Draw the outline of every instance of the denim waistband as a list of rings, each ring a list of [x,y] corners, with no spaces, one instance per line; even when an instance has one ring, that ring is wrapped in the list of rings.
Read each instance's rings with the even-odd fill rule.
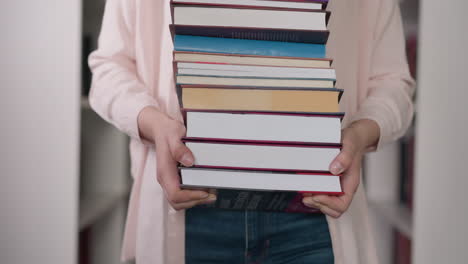
[[[333,262],[333,254],[331,240],[326,219],[323,214],[300,214],[276,212],[252,211],[234,211],[200,208],[193,208],[186,211],[186,264],[208,263],[239,264],[244,263],[249,264],[260,263],[264,264],[283,263],[293,264],[306,263],[310,264],[317,263],[324,264]]]

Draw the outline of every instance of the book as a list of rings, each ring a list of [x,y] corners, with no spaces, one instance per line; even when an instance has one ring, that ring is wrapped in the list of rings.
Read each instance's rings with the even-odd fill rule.
[[[291,11],[256,8],[220,7],[209,5],[203,6],[181,5],[174,5],[174,15],[173,19],[175,25],[211,26],[222,27],[257,28],[280,29],[291,30],[326,31],[326,17],[327,13],[324,11]]]
[[[332,116],[322,115],[283,113],[228,112],[195,111],[189,110],[185,112],[187,132],[186,139],[196,140],[243,141],[255,142],[257,141],[282,143],[319,144],[330,144],[339,145],[341,141],[341,120],[344,115],[336,115]]]
[[[258,65],[273,66],[294,67],[317,68],[330,68],[332,61],[329,59],[311,59],[296,57],[281,57],[267,56],[228,54],[193,52],[174,51],[173,58],[174,56],[174,61],[189,62],[195,62],[218,63],[225,64],[230,63],[242,65]]]
[[[253,39],[260,40],[281,41],[325,44],[328,38],[329,32],[326,28],[329,15],[327,11],[306,10],[302,9],[290,10],[254,7],[250,8],[235,7],[237,6],[227,7],[191,5],[172,4],[173,12],[173,22],[170,26],[172,36],[177,35],[189,35],[228,38]]]
[[[405,206],[411,211],[413,209],[414,169],[415,141],[414,122],[408,130],[404,137],[399,140],[400,144],[400,173],[399,184],[400,202]]]
[[[230,54],[247,55],[281,57],[292,57],[296,59],[303,59],[307,58],[320,59],[324,59],[326,52],[325,45],[321,44],[300,43],[288,42],[257,40],[244,39],[222,38],[187,35],[175,35],[174,40],[174,50],[177,51],[190,52],[213,53]]]
[[[180,168],[181,182],[181,187],[185,189],[207,189],[215,190],[217,197],[216,203],[200,206],[207,208],[214,208],[234,210],[251,210],[278,211],[294,213],[319,213],[318,209],[306,207],[302,202],[303,192],[320,193],[324,193],[334,195],[342,195],[342,190],[339,176],[327,174],[276,173],[272,172],[227,170],[202,169],[197,168]],[[305,190],[300,192],[296,190]]]
[[[393,263],[396,264],[411,264],[411,256],[412,252],[411,241],[407,236],[395,229],[394,232],[394,259]]]
[[[330,164],[339,153],[341,146],[328,146],[310,145],[288,144],[260,143],[236,142],[208,141],[202,141],[192,140],[185,138],[183,141],[187,147],[191,150],[195,158],[194,164],[196,167],[226,169],[247,169],[270,171],[285,171],[308,172],[316,171],[328,172]]]
[[[339,110],[339,101],[343,91],[335,88],[336,74],[332,66],[332,59],[326,57],[325,45],[329,35],[327,24],[330,13],[324,9],[329,1],[295,0],[171,0],[172,22],[170,29],[174,42],[174,69],[177,92],[187,128],[187,133],[183,141],[195,157],[194,167],[180,169],[181,187],[185,189],[207,189],[217,194],[217,202],[200,207],[236,210],[259,210],[304,213],[320,213],[317,209],[306,207],[302,202],[303,192],[323,193],[333,195],[342,195],[341,177],[329,174],[329,166],[341,150],[341,122],[343,115]]]
[[[198,188],[213,188],[236,189],[264,191],[268,190],[285,191],[300,191],[314,193],[341,194],[342,192],[340,181],[340,176],[329,174],[295,173],[293,172],[285,173],[258,171],[232,170],[203,169],[199,168],[186,168],[184,167],[180,169],[181,173],[181,177],[182,187],[189,188],[197,187]]]
[[[176,74],[176,81],[177,85],[189,84],[202,85],[223,85],[236,86],[271,87],[292,87],[315,88],[328,88],[333,89],[334,87],[335,81],[331,80],[300,79],[272,78],[241,77],[233,77],[211,76],[188,75],[184,75]]]
[[[328,68],[313,68],[291,67],[268,66],[250,65],[227,64],[196,62],[176,62],[176,74],[185,75],[214,76],[239,77],[279,78],[313,79],[336,80],[335,70]]]
[[[233,6],[248,7],[252,6],[263,7],[274,7],[281,8],[300,9],[317,10],[321,10],[325,8],[325,3],[321,2],[311,1],[281,1],[249,0],[172,0],[173,3],[190,4],[198,5],[209,4],[221,6]]]
[[[219,86],[187,85],[181,85],[182,93],[182,107],[189,109],[228,110],[262,111],[293,112],[311,112],[334,113],[339,112],[339,101],[342,90],[336,89],[292,88],[279,89],[275,87],[241,87]]]

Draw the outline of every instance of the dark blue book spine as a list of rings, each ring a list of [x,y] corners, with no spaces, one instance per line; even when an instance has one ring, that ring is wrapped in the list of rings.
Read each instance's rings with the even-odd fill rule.
[[[324,44],[297,43],[291,42],[268,41],[237,39],[222,38],[182,35],[175,35],[174,44],[174,50],[179,51],[199,52],[220,53],[267,56],[288,57],[317,58],[325,58],[326,49]]]
[[[295,213],[321,213],[317,209],[306,207],[302,202],[302,194],[295,192],[269,191],[238,190],[235,189],[217,189],[216,193],[217,195],[217,199],[215,203],[197,206],[200,208],[213,209],[238,210],[261,211],[271,211]]]

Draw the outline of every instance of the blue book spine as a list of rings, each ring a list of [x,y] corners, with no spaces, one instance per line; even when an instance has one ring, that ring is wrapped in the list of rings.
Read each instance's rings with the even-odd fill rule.
[[[325,58],[326,49],[324,45],[320,44],[300,43],[289,42],[269,41],[239,39],[221,38],[183,35],[175,35],[174,42],[174,47],[175,51],[203,52],[212,53],[222,53],[248,55],[270,56],[285,57],[320,58]]]

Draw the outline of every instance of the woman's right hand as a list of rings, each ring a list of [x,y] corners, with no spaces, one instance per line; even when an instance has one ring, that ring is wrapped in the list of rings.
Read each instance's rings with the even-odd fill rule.
[[[177,210],[186,209],[202,204],[210,203],[216,201],[216,196],[205,191],[199,190],[182,190],[180,187],[180,178],[177,167],[178,162],[185,166],[192,166],[194,162],[194,157],[190,150],[182,143],[181,138],[185,136],[186,131],[184,124],[171,118],[165,114],[152,107],[146,107],[140,113],[138,119],[138,125],[141,137],[146,140],[155,143],[156,149],[157,169],[156,176],[159,183],[164,191],[167,198],[172,207]]]

